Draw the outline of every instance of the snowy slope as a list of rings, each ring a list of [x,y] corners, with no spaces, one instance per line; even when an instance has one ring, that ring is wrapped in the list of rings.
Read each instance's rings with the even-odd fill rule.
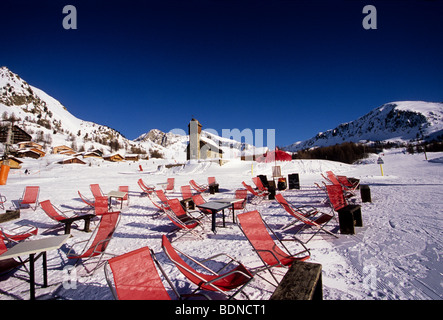
[[[324,234],[317,235],[308,244],[311,254],[310,262],[320,263],[322,267],[323,295],[325,300],[441,300],[443,296],[441,277],[443,271],[441,239],[442,221],[442,153],[428,153],[429,161],[425,161],[423,154],[404,154],[402,150],[392,149],[384,157],[384,177],[375,161],[376,154],[364,164],[352,165],[320,160],[294,160],[289,163],[281,163],[283,175],[300,172],[301,189],[283,191],[284,197],[296,205],[309,204],[329,213],[331,209],[322,201],[326,198],[313,184],[323,181],[320,174],[327,170],[361,179],[362,183],[370,186],[372,203],[361,203],[359,194],[354,200],[362,206],[363,228],[357,228],[356,235],[342,235],[337,229],[337,222],[333,221],[327,228],[337,233],[337,239]],[[208,176],[215,176],[222,192],[214,195],[202,194],[206,200],[232,197],[235,190],[242,187],[241,181],[252,184],[251,177],[260,174],[270,175],[273,164],[233,161],[221,167],[210,163],[187,164],[182,167],[157,170],[165,160],[140,161],[145,171],[139,173],[137,165],[130,163],[105,163],[100,166],[69,165],[65,166],[46,165],[45,160],[29,160],[24,166],[32,172],[24,176],[23,170],[11,172],[6,185],[0,187],[0,193],[8,198],[6,208],[13,206],[20,197],[26,185],[40,185],[40,201],[48,199],[63,210],[84,208],[77,194],[77,190],[90,197],[89,183],[99,183],[105,193],[116,189],[118,185],[129,185],[131,203],[123,206],[121,219],[115,235],[108,248],[108,252],[119,255],[146,246],[152,248],[169,277],[182,293],[188,293],[194,288],[168,259],[161,249],[161,236],[171,231],[173,226],[166,216],[160,216],[148,197],[141,197],[137,182],[139,178],[158,187],[157,183],[165,182],[167,177],[175,177],[175,191],[168,194],[170,198],[181,198],[179,190],[192,179],[204,184]],[[60,299],[77,300],[112,300],[102,268],[91,276],[85,276],[83,264],[67,273],[72,264],[65,256],[73,244],[90,238],[91,234],[81,231],[82,222],[78,228],[72,228],[72,238],[59,250],[48,252],[48,289],[37,285],[36,295],[45,298],[44,294],[56,294]],[[197,240],[191,237],[185,237],[173,243],[181,250],[200,260],[224,251],[249,267],[259,266],[260,260],[236,224],[232,223],[232,215],[226,214],[226,228],[221,228],[221,217],[217,216],[217,234],[210,232],[210,219],[204,220],[204,240]],[[258,210],[269,225],[282,237],[289,237],[294,230],[280,231],[281,227],[291,221],[291,217],[274,201],[266,200],[257,205],[248,203],[247,210]],[[6,228],[32,224],[39,228],[38,238],[62,233],[62,229],[48,230],[56,225],[40,210],[22,209],[20,219],[1,224]],[[12,276],[1,279],[0,300],[29,299],[29,285],[25,271],[16,271]],[[257,277],[245,290],[251,299],[268,300],[274,288]],[[39,284],[42,278],[41,263],[36,263],[36,278]],[[288,241],[284,243],[292,251],[299,249],[295,242]],[[286,269],[277,269],[277,274],[282,277]],[[220,295],[212,294],[213,299],[223,299]],[[114,210],[119,210],[120,205],[114,204]]]
[[[305,141],[300,141],[286,147],[285,150],[292,151],[315,147],[328,146],[345,142],[387,141],[406,142],[413,139],[426,139],[430,140],[439,136],[443,135],[443,103],[435,103],[419,101],[399,101],[385,104],[373,110],[367,114],[354,121],[341,124],[336,128],[319,133],[314,137]]]
[[[101,149],[106,153],[111,151],[109,145],[111,141],[118,142],[123,149],[135,144],[125,138],[118,132],[106,126],[101,125],[88,121],[81,120],[70,113],[60,102],[39,89],[30,85],[25,81],[5,67],[0,67],[0,113],[3,120],[13,117],[17,125],[29,133],[33,136],[33,141],[45,144],[48,150],[51,146],[66,145],[70,146],[74,145],[77,149],[83,146],[85,150],[96,148]]]

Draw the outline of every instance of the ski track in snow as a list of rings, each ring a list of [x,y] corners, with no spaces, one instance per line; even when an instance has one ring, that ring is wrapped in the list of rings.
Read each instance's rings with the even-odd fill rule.
[[[423,154],[407,155],[394,150],[385,154],[384,177],[380,173],[380,167],[370,159],[362,165],[348,165],[330,161],[306,160],[278,163],[285,175],[296,172],[300,174],[301,190],[288,190],[283,192],[286,199],[299,205],[310,204],[330,213],[330,208],[324,203],[325,195],[314,187],[314,182],[322,182],[321,173],[327,170],[361,179],[361,183],[370,185],[372,203],[360,203],[359,193],[355,198],[362,206],[363,228],[356,228],[356,235],[339,235],[338,240],[326,235],[317,235],[307,245],[311,252],[311,262],[322,263],[324,299],[332,300],[413,299],[434,300],[443,298],[442,266],[441,262],[442,244],[443,171],[441,162],[431,159],[442,159],[442,153],[427,154],[431,161],[425,161]],[[54,165],[48,160],[27,160],[23,169],[11,171],[6,185],[0,187],[0,193],[6,196],[11,205],[20,198],[26,185],[40,185],[40,201],[48,199],[63,210],[84,207],[77,195],[77,190],[90,197],[89,184],[98,182],[105,193],[114,190],[120,185],[130,185],[130,206],[124,205],[120,223],[108,251],[118,255],[147,245],[155,251],[166,272],[181,292],[189,292],[194,288],[168,260],[161,249],[161,236],[173,228],[165,217],[159,216],[147,197],[141,197],[137,181],[140,177],[148,184],[164,183],[167,177],[176,177],[175,191],[168,196],[181,198],[178,189],[192,179],[204,184],[208,176],[216,176],[222,192],[214,195],[203,194],[206,200],[222,197],[232,197],[235,189],[242,188],[241,181],[252,185],[251,172],[271,176],[274,163],[262,164],[233,161],[221,167],[210,163],[189,164],[168,169],[163,166],[166,160],[142,161],[138,163],[114,163],[100,162],[92,166],[70,165]],[[47,253],[49,288],[41,288],[42,274],[40,262],[36,263],[37,296],[55,295],[62,299],[86,300],[104,300],[113,299],[101,268],[91,276],[85,276],[82,264],[68,275],[66,266],[73,263],[66,258],[66,253],[74,243],[90,238],[88,234],[73,228],[71,238],[60,250]],[[205,223],[205,237],[201,241],[188,236],[174,243],[180,249],[201,260],[221,251],[235,257],[249,267],[259,266],[259,259],[237,226],[232,223],[232,216],[226,213],[226,228],[218,228],[217,235],[210,232],[210,223]],[[264,201],[258,205],[248,204],[246,210],[258,210],[269,225],[281,236],[289,236],[291,229],[283,232],[279,229],[292,219],[275,201]],[[10,276],[0,278],[0,300],[28,299],[29,284],[25,281],[27,274],[19,269]],[[35,212],[29,209],[22,210],[20,219],[4,223],[2,227],[32,224],[39,227],[39,235],[55,225],[39,208]],[[268,299],[275,289],[258,278],[245,290],[251,299]],[[285,242],[291,251],[300,248],[293,242]],[[30,175],[23,175],[24,168],[32,170]],[[337,223],[332,223],[329,229],[337,230]],[[143,166],[144,172],[138,172],[138,164]],[[285,272],[283,268],[277,272],[282,277]],[[74,273],[75,281],[67,282]],[[215,293],[212,298],[223,298]]]

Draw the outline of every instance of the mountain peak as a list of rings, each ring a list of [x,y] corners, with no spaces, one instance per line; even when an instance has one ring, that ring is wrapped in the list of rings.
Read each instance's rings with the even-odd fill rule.
[[[443,103],[436,102],[414,101],[394,101],[383,105],[372,110],[365,115],[353,121],[341,124],[335,128],[319,133],[314,137],[305,141],[297,142],[285,148],[285,150],[294,151],[315,147],[319,147],[328,146],[345,142],[378,141],[388,141],[405,142],[416,139],[422,139],[431,140],[436,137],[443,134]]]

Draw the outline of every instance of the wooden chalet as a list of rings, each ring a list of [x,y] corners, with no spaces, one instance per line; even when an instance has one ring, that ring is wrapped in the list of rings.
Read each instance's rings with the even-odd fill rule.
[[[63,145],[59,146],[53,147],[53,154],[60,154],[64,152],[72,152],[73,155],[76,152],[73,149],[65,145]]]
[[[23,162],[20,160],[14,157],[9,157],[7,161],[9,162],[7,163],[10,167],[12,169],[20,169]],[[0,160],[0,165],[2,165],[4,164],[4,160]]]
[[[109,155],[107,155],[103,156],[103,159],[107,161],[115,162],[119,162],[124,160],[124,157],[117,153]]]
[[[127,161],[139,161],[140,157],[140,155],[136,154],[126,154],[124,159]]]
[[[62,160],[57,163],[61,164],[86,164],[86,162],[85,162],[80,159],[76,157],[69,157],[71,158],[67,158]]]
[[[36,149],[43,150],[43,146],[35,142],[31,141],[27,141],[23,142],[20,142],[16,145],[18,145],[18,149],[28,149],[34,148]]]
[[[46,155],[47,154],[43,151],[35,148],[30,148],[32,149],[25,149],[17,151],[16,154],[17,157],[22,158],[28,157],[29,158],[38,159]]]
[[[26,141],[30,141],[32,140],[32,136],[22,129],[16,125],[12,125],[12,139],[11,144],[16,144],[20,142]],[[0,124],[0,142],[5,143],[7,139],[9,124],[7,125],[3,122],[1,123]]]

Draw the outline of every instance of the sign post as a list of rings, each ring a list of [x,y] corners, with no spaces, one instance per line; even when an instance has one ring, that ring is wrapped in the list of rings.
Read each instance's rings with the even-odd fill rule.
[[[377,160],[377,164],[381,165],[380,166],[381,171],[381,175],[384,176],[382,164],[383,166],[384,162],[382,158],[380,156]]]

